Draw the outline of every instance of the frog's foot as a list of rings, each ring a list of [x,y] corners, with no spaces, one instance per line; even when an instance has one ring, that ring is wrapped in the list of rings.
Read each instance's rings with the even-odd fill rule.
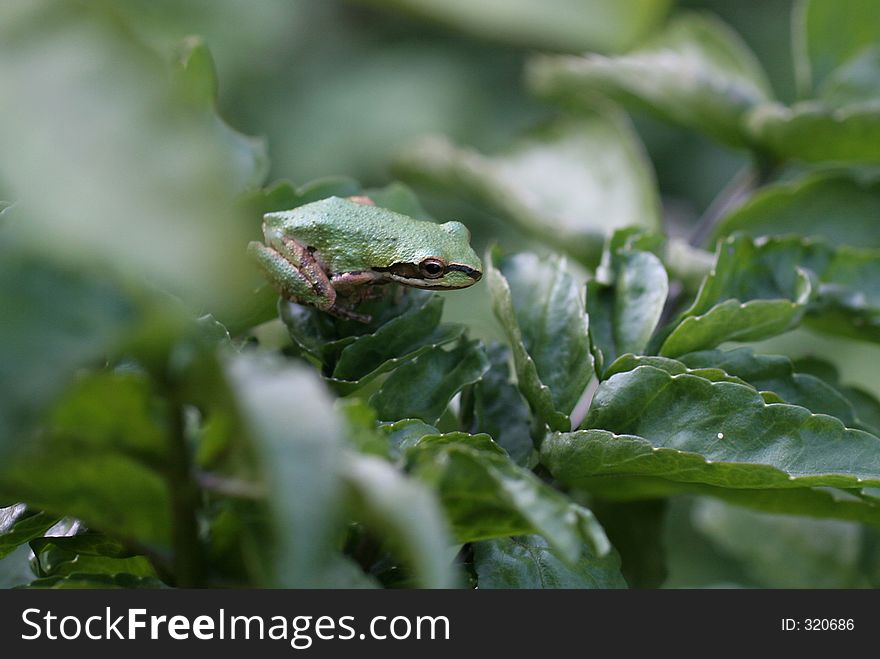
[[[325,311],[339,318],[346,320],[352,320],[366,324],[372,321],[372,316],[355,312],[347,307],[339,305],[335,305]]]

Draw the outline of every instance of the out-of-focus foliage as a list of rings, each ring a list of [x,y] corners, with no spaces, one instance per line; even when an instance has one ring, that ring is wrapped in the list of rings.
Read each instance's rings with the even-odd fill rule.
[[[671,0],[314,0],[208,1],[14,0],[0,4],[0,491],[0,585],[41,588],[344,587],[612,588],[630,586],[865,587],[880,584],[877,528],[880,523],[880,235],[877,230],[880,115],[880,13],[875,2]],[[277,296],[245,256],[266,212],[292,209],[330,196],[370,198],[376,205],[426,221],[463,220],[484,260],[483,282],[450,294],[378,286],[358,307],[370,321],[343,320]]]

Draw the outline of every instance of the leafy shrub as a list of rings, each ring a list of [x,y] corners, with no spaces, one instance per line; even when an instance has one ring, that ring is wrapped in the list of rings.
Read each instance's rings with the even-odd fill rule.
[[[880,404],[871,392],[841,380],[832,356],[798,356],[796,328],[867,343],[880,341],[880,240],[874,226],[880,202],[875,166],[880,159],[880,66],[875,41],[880,13],[877,3],[810,0],[795,5],[794,49],[799,99],[789,106],[777,100],[761,64],[732,29],[712,15],[677,11],[662,25],[668,1],[588,2],[608,29],[577,32],[545,3],[517,1],[502,20],[478,3],[379,1],[493,39],[547,49],[526,65],[526,88],[560,109],[555,117],[486,153],[436,135],[400,149],[392,168],[399,182],[370,187],[345,177],[265,184],[270,171],[266,141],[239,133],[218,115],[216,66],[202,38],[185,38],[169,64],[121,28],[139,10],[135,2],[115,15],[100,3],[10,3],[0,21],[1,137],[8,150],[0,168],[0,189],[16,202],[0,205],[0,504],[0,573],[4,584],[48,588],[202,586],[341,587],[609,587],[707,584],[861,586],[877,584],[876,526],[880,525]],[[487,245],[482,294],[389,290],[362,303],[370,323],[344,320],[280,299],[244,256],[248,240],[259,236],[262,215],[332,196],[357,196],[419,219],[445,218],[445,208],[469,208],[475,236]],[[625,110],[643,112],[747,155],[748,162],[685,237],[671,223],[640,136]],[[458,295],[469,305],[463,314],[443,311]]]

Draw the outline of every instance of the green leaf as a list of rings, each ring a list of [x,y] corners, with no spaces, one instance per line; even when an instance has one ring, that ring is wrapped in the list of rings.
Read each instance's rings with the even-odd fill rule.
[[[670,334],[661,348],[661,354],[674,356],[718,345],[721,340],[750,340],[786,329],[785,320],[795,323],[807,311],[806,321],[813,327],[822,331],[873,341],[880,341],[880,249],[864,249],[847,246],[832,247],[820,239],[806,239],[795,236],[752,239],[745,236],[732,236],[720,244],[715,268],[706,279],[692,307],[683,314],[684,319]],[[762,305],[775,312],[762,314]],[[739,310],[737,301],[749,300]],[[751,316],[754,322],[753,328],[746,322]],[[726,298],[715,309],[711,306]]]
[[[170,539],[170,503],[168,486],[162,469],[168,457],[165,410],[144,378],[133,373],[121,374],[99,373],[80,379],[53,407],[45,427],[38,435],[20,443],[0,466],[0,498],[11,498],[60,516],[68,515],[82,520],[89,526],[129,540],[166,547]]]
[[[443,138],[433,138],[415,145],[400,155],[396,168],[403,177],[417,181],[427,181],[446,190],[453,196],[468,194],[544,242],[587,264],[594,265],[598,260],[606,237],[616,229],[638,225],[649,230],[660,230],[659,201],[653,174],[643,149],[626,118],[609,109],[592,110],[582,118],[557,121],[521,138],[507,151],[491,156],[455,146]],[[601,152],[602,158],[592,157]]]
[[[661,345],[660,354],[674,357],[682,354],[716,346],[726,341],[754,341],[784,332],[799,322],[814,291],[807,270],[821,270],[826,256],[824,246],[799,241],[757,242],[745,236],[733,236],[719,244],[714,267],[704,281],[693,303]]]
[[[228,149],[227,157],[234,171],[235,185],[243,189],[259,186],[267,176],[269,169],[268,149],[265,139],[247,136],[234,130],[217,114],[216,106],[218,85],[215,67],[211,53],[202,39],[197,36],[189,36],[179,45],[172,73],[172,78],[176,92],[197,111],[203,114],[216,132],[218,141]]]
[[[700,500],[692,512],[693,525],[725,555],[741,562],[745,571],[758,585],[770,588],[851,588],[868,586],[864,577],[860,574],[861,546],[863,531],[859,525],[844,521],[807,519],[800,517],[751,512],[718,501]]]
[[[340,461],[342,427],[332,407],[332,400],[312,370],[271,359],[266,355],[241,354],[228,361],[226,368],[231,387],[235,393],[270,496],[269,503],[275,534],[273,584],[280,587],[297,587],[321,584],[331,570],[337,514],[341,504]]]
[[[594,349],[601,357],[601,363],[607,365],[624,353],[643,353],[661,316],[668,293],[668,277],[662,263],[653,253],[629,248],[613,249],[609,255],[609,282],[594,280],[587,283],[586,307],[590,322],[591,337]]]
[[[0,20],[0,77],[4,82],[0,113],[7,118],[0,127],[0,139],[6,151],[17,155],[0,163],[0,175],[23,217],[15,228],[30,250],[74,270],[99,263],[128,277],[149,279],[150,285],[172,292],[194,308],[231,314],[251,296],[246,286],[249,263],[241,245],[247,243],[246,226],[232,199],[258,163],[259,146],[221,123],[213,111],[200,111],[176,94],[167,63],[133,36],[123,22],[101,10],[78,6],[59,14],[47,5],[34,3],[15,20]],[[190,74],[200,77],[206,70],[194,64]],[[102,145],[84,155],[83,144]],[[59,121],[58,109],[66,109]]]
[[[578,589],[592,589],[627,588],[620,571],[619,558],[612,551],[602,558],[598,558],[588,552],[584,553],[573,566],[563,560],[547,541],[538,534],[508,538],[503,538],[478,542],[473,544],[474,564],[480,589],[516,588],[535,589],[553,588]]]
[[[530,418],[529,409],[516,386],[510,380],[510,367],[511,351],[505,346],[498,344],[488,346],[487,352],[490,367],[480,380],[471,387],[469,394],[471,404],[470,417],[465,419],[465,424],[470,433],[485,433],[492,437],[498,445],[505,449],[515,463],[521,466],[526,466],[533,451],[533,444],[530,432]]]
[[[0,364],[0,458],[22,441],[23,433],[37,420],[44,409],[70,381],[75,370],[100,361],[119,346],[131,324],[137,319],[137,312],[123,291],[113,281],[72,269],[54,266],[37,257],[30,257],[0,248],[0,306],[3,310],[3,319],[0,323],[0,340],[4,354]]]
[[[860,247],[880,247],[880,232],[872,220],[880,215],[880,184],[861,182],[846,174],[819,174],[805,177],[792,182],[771,185],[761,189],[743,205],[722,219],[715,231],[713,241],[735,232],[742,233],[755,237],[767,235],[780,236],[791,234],[822,237],[832,245],[850,245]]]
[[[425,435],[436,435],[440,434],[437,428],[426,423],[419,419],[404,419],[396,422],[379,425],[380,429],[385,433],[394,456],[398,457],[417,444]]]
[[[718,367],[703,367],[689,368],[681,361],[674,359],[658,356],[626,354],[620,357],[607,368],[605,375],[606,379],[616,374],[631,371],[640,366],[649,366],[660,369],[672,375],[688,374],[703,378],[713,382],[730,382],[749,385],[743,379],[729,374]]]
[[[333,371],[331,382],[338,392],[347,393],[367,383],[382,373],[396,368],[401,364],[411,360],[422,354],[458,339],[464,331],[464,326],[451,324],[440,324],[443,302],[439,295],[430,295],[419,300],[398,316],[381,325],[375,332],[357,337],[346,345],[340,352]]]
[[[26,507],[22,503],[6,508],[0,508],[0,559],[4,558],[20,546],[29,542],[35,538],[40,537],[54,525],[58,522],[58,518],[43,512],[38,512],[30,515],[26,515]]]
[[[507,456],[468,441],[457,441],[453,438],[438,438],[426,437],[406,454],[412,474],[432,485],[440,497],[458,541],[465,542],[532,533],[541,534],[566,562],[573,563],[580,557],[585,542],[595,554],[605,555],[609,549],[607,538],[590,511],[573,503],[561,494],[543,483],[531,472],[515,465]]]
[[[751,387],[727,382],[713,382],[689,374],[673,375],[651,366],[641,366],[631,371],[614,375],[600,385],[580,432],[550,434],[542,446],[542,461],[559,481],[573,486],[585,477],[612,474],[656,476],[669,480],[734,488],[784,488],[817,486],[840,487],[862,487],[880,482],[880,439],[864,431],[849,429],[834,417],[812,414],[801,406],[768,403]]]
[[[417,586],[425,588],[447,588],[454,585],[455,579],[447,549],[452,543],[441,508],[432,492],[419,483],[403,476],[386,462],[378,458],[351,454],[344,462],[341,477],[349,492],[350,506],[357,518],[363,520],[369,528],[379,531],[382,538],[399,551],[415,572]]]
[[[795,66],[799,88],[802,96],[810,96],[813,90],[819,89],[829,74],[852,59],[866,48],[877,43],[877,36],[880,32],[880,7],[872,0],[849,0],[843,3],[832,0],[802,0],[796,5],[792,30]]]
[[[52,537],[40,538],[31,542],[34,558],[35,571],[39,577],[66,576],[77,573],[102,574],[110,575],[125,574],[140,577],[157,577],[156,572],[148,559],[125,550],[121,544],[98,534],[89,534],[66,537]]]
[[[481,342],[462,339],[452,350],[447,351],[434,346],[396,369],[370,399],[370,404],[376,409],[379,419],[389,421],[407,418],[418,418],[433,424],[440,418],[454,395],[467,385],[477,381],[490,366]],[[416,388],[412,383],[419,383]]]
[[[804,407],[816,414],[826,414],[837,417],[848,427],[862,427],[852,406],[841,393],[815,376],[796,372],[794,365],[788,357],[773,355],[759,355],[747,348],[725,351],[714,350],[697,352],[681,356],[680,361],[691,368],[718,368],[745,381],[760,392],[770,391],[778,395],[784,402]]]
[[[471,2],[467,0],[366,0],[372,4],[395,8],[447,25],[481,38],[552,50],[578,52],[586,50],[621,51],[633,45],[663,19],[672,0],[509,0],[502,4]]]
[[[613,58],[590,54],[583,56],[545,56],[534,59],[529,65],[528,78],[531,88],[539,94],[589,108],[595,105],[595,95],[603,95],[629,106],[644,108],[673,123],[705,132],[723,143],[738,147],[747,146],[748,140],[741,128],[741,119],[748,110],[770,98],[771,92],[765,74],[754,55],[734,31],[715,17],[707,14],[680,14],[670,21],[665,30],[639,49]]]
[[[880,436],[880,402],[871,394],[857,387],[841,383],[837,368],[830,362],[814,357],[802,357],[793,361],[793,365],[796,371],[819,378],[840,394],[852,405],[857,418],[856,426]]]
[[[789,107],[769,103],[755,108],[745,119],[745,124],[751,139],[758,144],[765,155],[779,160],[794,159],[810,163],[830,162],[849,163],[874,163],[880,160],[880,109],[877,102],[857,103],[836,109],[824,102],[804,101]]]
[[[534,411],[544,423],[557,430],[570,429],[569,416],[593,375],[593,359],[589,346],[588,320],[579,288],[574,279],[566,270],[564,260],[558,257],[542,260],[536,254],[525,253],[502,259],[496,269],[492,253],[486,255],[488,279],[494,312],[506,334],[512,350],[519,389]]]

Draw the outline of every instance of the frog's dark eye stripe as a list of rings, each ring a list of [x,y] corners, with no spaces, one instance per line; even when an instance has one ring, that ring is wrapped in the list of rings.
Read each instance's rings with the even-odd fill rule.
[[[459,271],[464,273],[472,278],[476,281],[480,280],[482,276],[482,273],[470,267],[464,265],[456,264],[449,264],[446,268],[446,272],[453,271]]]

